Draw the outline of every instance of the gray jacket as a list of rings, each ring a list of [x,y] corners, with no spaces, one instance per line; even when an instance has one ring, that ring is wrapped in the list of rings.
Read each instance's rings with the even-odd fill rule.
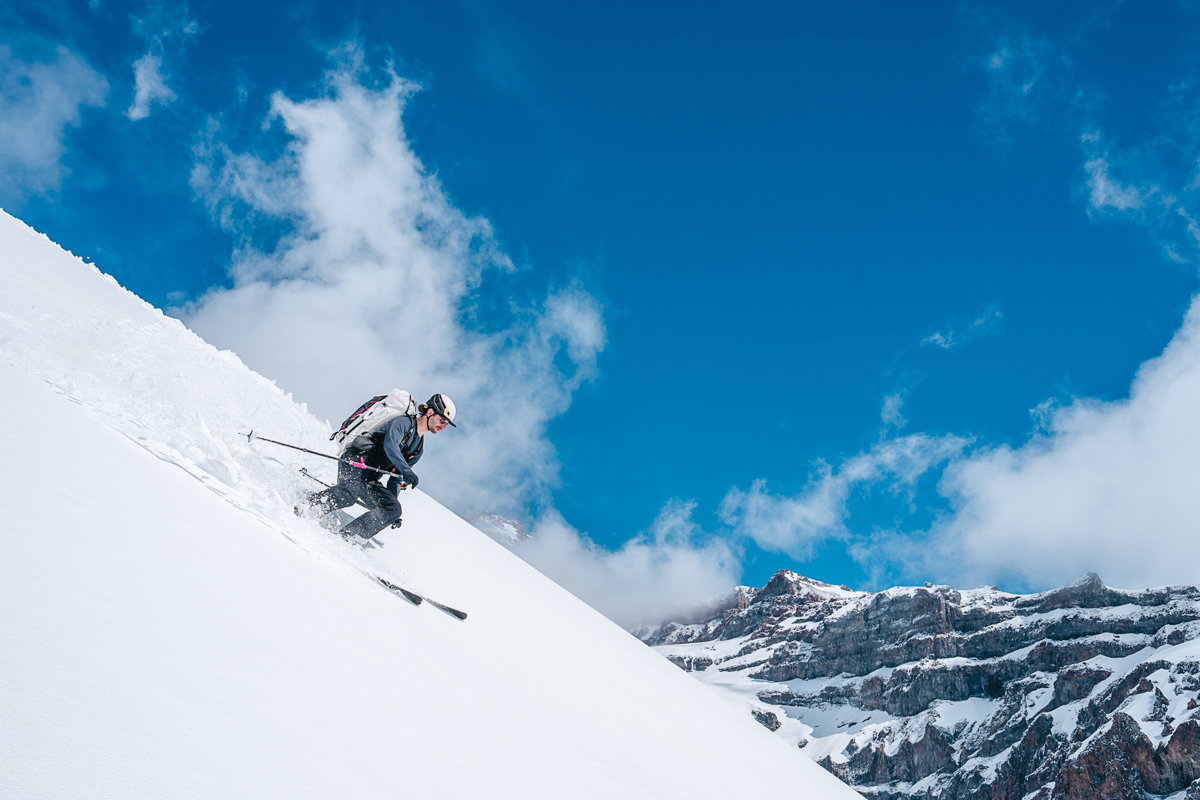
[[[354,461],[360,456],[368,466],[394,473],[397,477],[390,480],[388,486],[392,488],[397,479],[413,487],[417,485],[418,479],[411,467],[419,460],[423,453],[424,438],[417,434],[415,419],[402,415],[387,423],[384,427],[368,436],[357,436],[345,453]]]

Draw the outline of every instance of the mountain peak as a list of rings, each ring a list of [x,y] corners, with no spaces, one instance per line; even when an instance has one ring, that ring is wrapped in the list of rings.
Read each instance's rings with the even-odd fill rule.
[[[754,598],[755,602],[770,597],[789,595],[804,595],[816,599],[842,598],[856,593],[845,585],[837,586],[803,576],[791,570],[781,569],[774,574]]]

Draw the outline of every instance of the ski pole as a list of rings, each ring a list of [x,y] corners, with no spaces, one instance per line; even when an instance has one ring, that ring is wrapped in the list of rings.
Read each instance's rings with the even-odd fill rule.
[[[358,468],[384,475],[395,477],[396,473],[376,468],[366,465],[364,461],[357,462],[349,461],[305,448],[275,440],[255,434],[252,429],[248,434],[238,434],[247,436],[248,442],[249,443],[256,439],[269,442],[313,455],[319,456]]]
[[[301,467],[299,472],[305,476],[329,488],[332,488],[332,484],[327,483],[308,472],[307,468]]]

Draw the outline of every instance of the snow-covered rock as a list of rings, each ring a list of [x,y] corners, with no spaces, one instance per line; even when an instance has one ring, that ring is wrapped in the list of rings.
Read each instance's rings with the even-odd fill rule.
[[[267,381],[11,217],[0,213],[0,727],[0,797],[23,798],[543,798],[855,797],[847,787],[781,741],[419,490],[403,493],[404,525],[367,548],[349,544],[291,513],[295,499],[315,486],[298,468],[330,478],[327,462],[238,435],[250,429],[317,450],[327,445],[328,428]],[[412,606],[371,579],[372,573],[470,612],[461,622],[427,604]]]
[[[1178,586],[1131,592],[1110,589],[1092,572],[1060,589],[1031,595],[1008,594],[991,587],[959,592],[946,586],[898,587],[877,593],[854,592],[781,570],[742,607],[701,623],[662,626],[641,636],[661,654],[726,696],[734,705],[871,798],[1048,800],[1200,793],[1200,587]]]
[[[509,546],[516,546],[526,541],[530,538],[522,523],[492,513],[482,512],[466,518],[469,523],[496,541]]]

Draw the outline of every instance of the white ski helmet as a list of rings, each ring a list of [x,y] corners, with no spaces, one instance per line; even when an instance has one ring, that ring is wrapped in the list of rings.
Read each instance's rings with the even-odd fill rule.
[[[455,404],[447,395],[439,393],[434,395],[423,405],[427,408],[433,409],[437,414],[441,416],[452,426],[457,427],[454,421],[456,410]]]

